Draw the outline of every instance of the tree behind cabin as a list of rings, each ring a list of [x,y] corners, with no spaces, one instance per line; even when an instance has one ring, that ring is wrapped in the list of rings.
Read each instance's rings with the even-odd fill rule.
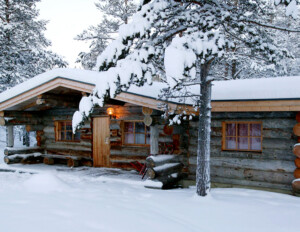
[[[35,4],[41,0],[0,0],[0,92],[38,74],[39,74],[54,67],[64,67],[67,63],[62,60],[58,55],[46,49],[52,44],[44,37],[44,32],[46,29],[46,21],[40,20],[36,20],[39,14]]]
[[[116,37],[119,27],[123,24],[127,24],[129,19],[136,10],[136,5],[134,4],[134,0],[99,0],[95,3],[96,7],[100,12],[99,16],[103,14],[103,18],[97,26],[91,26],[80,34],[75,37],[75,40],[89,42],[89,52],[80,52],[76,61],[82,65],[84,69],[88,69],[90,70],[94,68],[96,64],[97,58],[104,50],[109,43]]]

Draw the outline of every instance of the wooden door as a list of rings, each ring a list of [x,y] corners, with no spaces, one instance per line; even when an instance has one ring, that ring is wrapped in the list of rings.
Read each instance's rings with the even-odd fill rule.
[[[93,161],[94,167],[109,167],[110,165],[110,121],[109,117],[95,117],[97,118],[93,118]]]

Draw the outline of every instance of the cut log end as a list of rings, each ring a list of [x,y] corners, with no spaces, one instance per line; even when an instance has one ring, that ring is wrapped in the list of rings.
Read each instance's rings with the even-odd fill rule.
[[[298,168],[300,168],[300,158],[296,158],[294,162],[295,162],[295,166]]]
[[[300,178],[300,168],[297,168],[294,172],[294,176],[297,180],[298,179]]]
[[[300,143],[299,145],[295,145],[293,149],[293,153],[299,158],[300,158]]]
[[[300,181],[293,181],[292,185],[293,189],[294,192],[298,194],[300,194]]]
[[[147,173],[147,175],[150,179],[154,179],[155,177],[155,173],[153,169],[154,168],[148,168]]]
[[[78,167],[79,165],[79,161],[77,160],[75,160],[71,158],[69,159],[68,159],[67,163],[68,167]]]
[[[49,157],[44,157],[43,163],[49,165],[53,165],[54,163],[54,159]]]
[[[293,131],[293,132],[296,136],[300,136],[300,123],[298,123],[294,126]]]

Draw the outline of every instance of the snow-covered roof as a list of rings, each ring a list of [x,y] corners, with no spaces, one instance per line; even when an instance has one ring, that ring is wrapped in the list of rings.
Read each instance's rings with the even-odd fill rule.
[[[0,94],[0,102],[3,102],[7,100],[37,87],[57,78],[62,78],[72,80],[83,83],[95,85],[96,81],[96,80],[99,76],[99,72],[93,71],[76,69],[62,68],[57,68],[59,69],[54,69],[50,71],[45,72],[34,77],[24,82],[19,84],[12,88],[5,91]]]
[[[212,96],[213,101],[254,100],[265,100],[300,99],[300,93],[299,89],[300,85],[300,76],[294,76],[290,77],[265,78],[255,79],[230,80],[226,81],[216,81],[213,83]],[[100,72],[76,69],[55,69],[36,76],[0,94],[0,103],[8,100],[28,91],[44,84],[57,78],[61,78],[92,85],[96,85],[101,77]],[[142,87],[133,86],[126,92],[134,94],[153,98],[157,98],[161,88],[165,86],[161,83],[154,82],[152,86],[146,85]],[[192,92],[199,93],[199,86],[195,86],[192,88]]]
[[[292,76],[290,77],[262,78],[250,79],[231,80],[223,81],[214,81],[212,89],[212,100],[215,101],[252,100],[267,100],[300,99],[300,76]],[[127,92],[140,95],[149,97],[156,98],[160,92],[159,90],[164,86],[160,83],[153,83],[152,87],[147,85],[142,87],[132,86],[130,88]],[[196,93],[200,93],[200,87],[198,86],[191,87],[191,92]]]
[[[300,99],[300,76],[291,76],[289,77],[261,78],[255,79],[245,79],[225,81],[219,81],[214,83],[212,94],[212,99],[216,101],[217,100],[264,100],[287,99]]]

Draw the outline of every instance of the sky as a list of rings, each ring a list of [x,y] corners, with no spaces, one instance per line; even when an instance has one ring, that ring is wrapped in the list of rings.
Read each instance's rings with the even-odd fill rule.
[[[40,15],[39,19],[49,20],[45,34],[47,39],[51,40],[52,44],[51,50],[64,57],[69,64],[69,67],[74,68],[81,68],[81,65],[75,62],[80,51],[88,51],[88,43],[78,41],[74,40],[74,37],[79,34],[85,29],[86,29],[91,25],[97,25],[101,19],[101,13],[96,8],[94,4],[97,0],[41,0],[41,2],[37,4],[37,7],[40,11]]]

